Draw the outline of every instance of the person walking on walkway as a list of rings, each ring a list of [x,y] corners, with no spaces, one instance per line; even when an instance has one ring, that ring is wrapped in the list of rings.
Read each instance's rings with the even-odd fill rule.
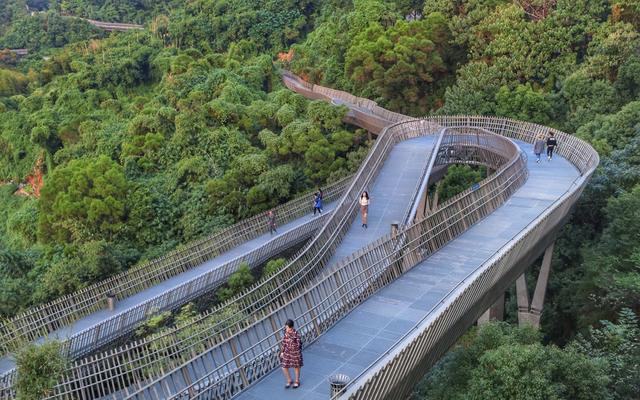
[[[545,141],[543,140],[543,136],[538,136],[534,144],[534,153],[536,156],[536,163],[540,163],[541,153],[543,152],[545,144]]]
[[[273,210],[269,210],[267,215],[268,219],[268,225],[271,236],[273,233],[277,233],[276,228],[276,216],[274,211]]]
[[[554,151],[557,146],[557,141],[555,137],[554,136],[553,132],[550,132],[546,142],[547,148],[547,153],[548,161],[551,161],[553,154]]]
[[[294,320],[288,319],[285,324],[284,335],[281,345],[280,357],[282,370],[286,380],[285,388],[293,387],[294,389],[300,387],[300,369],[303,365],[302,348],[300,336],[294,328]],[[295,380],[292,382],[289,368],[294,368]]]
[[[362,227],[366,229],[368,226],[367,227],[368,211],[368,207],[370,202],[368,192],[364,191],[361,195],[359,200],[360,208],[361,213]]]
[[[316,212],[320,213],[321,215],[322,211],[322,196],[320,192],[316,192],[314,195],[314,215],[316,215]]]

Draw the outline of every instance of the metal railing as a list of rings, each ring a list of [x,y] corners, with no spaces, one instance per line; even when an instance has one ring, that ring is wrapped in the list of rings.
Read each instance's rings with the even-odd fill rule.
[[[331,255],[348,229],[352,216],[349,212],[356,203],[359,196],[376,174],[393,144],[401,136],[380,140],[381,135],[353,180],[348,190],[348,194],[343,196],[328,222],[322,228],[319,233],[288,266],[263,282],[259,282],[249,290],[212,311],[213,314],[222,313],[231,306],[238,310],[238,315],[245,316],[239,320],[235,315],[220,321],[210,328],[211,335],[223,338],[225,332],[237,331],[250,324],[263,313],[268,313],[273,304],[287,301],[293,290],[298,290],[311,281]],[[157,310],[159,300],[170,301],[173,296],[165,293],[160,300],[154,299],[146,305],[139,305],[131,310],[131,316],[145,316],[143,308]],[[104,324],[109,331],[119,332],[122,323],[127,324],[128,320],[121,319],[122,322],[109,321]],[[77,390],[75,384],[67,385],[63,384],[65,389],[58,392],[63,394]],[[63,382],[73,382],[75,378],[64,378]],[[87,332],[82,334],[83,338],[90,337],[91,333]],[[7,388],[13,379],[6,378]],[[297,274],[297,271],[304,271],[304,274]],[[128,324],[132,329],[136,324]],[[136,352],[135,357],[141,358]]]
[[[108,292],[120,299],[132,295],[188,270],[237,246],[263,234],[268,230],[265,215],[261,214],[244,220],[209,237],[189,244],[151,262],[139,266],[82,290],[28,311],[5,323],[2,328],[5,343],[19,344],[27,340],[33,340],[81,317],[104,307],[104,300]],[[255,267],[278,252],[309,238],[322,224],[323,218],[317,218],[249,252],[187,282],[174,290],[153,298],[74,335],[64,342],[65,353],[72,357],[79,357],[97,349],[117,337],[131,331],[142,320],[157,312],[177,307],[216,287],[244,261]],[[310,193],[274,208],[280,225],[310,213]],[[341,193],[352,177],[346,177],[327,187],[323,193],[327,202],[334,201]],[[15,369],[0,376],[0,399],[7,397],[15,378]],[[4,347],[5,352],[13,347]]]
[[[439,303],[431,309],[427,315],[361,374],[351,381],[341,398],[374,400],[406,395],[412,390],[428,368],[434,364],[441,356],[505,288],[507,284],[511,283],[544,248],[541,244],[549,243],[558,227],[566,218],[598,165],[599,157],[593,148],[584,142],[567,134],[553,130],[563,147],[558,149],[561,155],[569,160],[580,171],[580,175],[563,194],[526,227],[512,237],[508,244],[492,255],[485,263],[469,274],[441,299]],[[546,133],[547,128],[506,119],[475,117],[457,117],[463,119],[470,118],[469,123],[495,130],[506,136],[532,142],[538,133]],[[441,121],[446,124],[458,122],[450,119]]]
[[[331,245],[324,247],[313,242],[304,248],[289,266],[271,279],[261,282],[250,291],[234,299],[215,311],[222,311],[229,307],[234,307],[242,317],[240,321],[235,318],[229,318],[214,324],[201,333],[209,338],[209,342],[196,340],[198,335],[182,336],[200,343],[186,347],[192,356],[199,352],[201,345],[214,346],[221,343],[230,343],[232,333],[242,333],[247,326],[258,326],[256,321],[265,321],[265,317],[286,306],[294,299],[301,297],[301,289],[311,281],[309,277],[315,275],[327,258],[326,254],[332,252]],[[117,356],[108,360],[107,367],[89,370],[90,359],[84,360],[84,369],[79,366],[64,378],[56,389],[56,398],[93,398],[98,393],[105,396],[137,383],[145,382],[149,376],[140,371],[154,363],[145,364],[147,357],[144,351],[137,353],[137,358],[130,357],[133,352],[122,351],[120,354],[128,353],[126,360],[134,360],[128,364],[119,363]],[[466,126],[486,129],[513,138],[527,141],[531,143],[537,134],[553,131],[560,136],[560,144],[559,153],[564,156],[584,174],[593,169],[598,162],[598,156],[588,145],[576,138],[542,126],[501,118],[469,116],[437,117],[426,119],[434,130],[441,126]],[[339,205],[354,209],[355,199],[348,196],[352,192],[359,194],[360,190],[354,189],[365,187],[367,183],[376,173],[372,173],[367,179],[363,178],[352,184]],[[335,215],[325,225],[321,233],[339,236],[340,222],[335,222]],[[380,165],[384,158],[379,155],[371,157],[378,145],[377,143],[357,175],[366,167]],[[472,204],[463,205],[462,197],[457,196],[447,202],[448,207],[455,203],[466,210],[472,209]],[[437,248],[450,239],[438,235],[427,251]],[[244,381],[237,367],[233,374],[235,382]],[[347,216],[343,208],[342,216],[343,224],[349,221],[355,215]],[[157,361],[164,357],[158,352],[149,358]],[[368,107],[375,112],[377,105],[360,102]],[[503,174],[496,173],[484,181],[488,182]],[[390,144],[379,140],[381,150]],[[175,351],[166,353],[165,359],[171,359]],[[340,269],[330,276],[340,278]],[[113,380],[110,375],[117,371],[121,371]],[[171,344],[170,349],[185,348]],[[306,84],[301,86],[313,88],[318,86]],[[168,370],[159,365],[160,373]],[[437,218],[440,210],[429,218]],[[389,118],[401,118],[391,113]],[[311,266],[311,271],[306,271],[305,266]],[[440,157],[449,157],[445,151]],[[326,98],[323,94],[315,98]],[[295,85],[288,85],[296,91]],[[470,162],[461,159],[457,162]],[[262,326],[266,333],[268,327]],[[269,326],[275,319],[270,319]],[[408,230],[403,232],[405,238]],[[234,391],[232,384],[229,390]],[[130,393],[125,389],[122,393]]]
[[[212,310],[210,314],[224,314],[231,307],[234,311],[233,315],[221,319],[214,324],[206,327],[206,336],[202,338],[203,333],[197,333],[198,340],[194,340],[195,335],[189,335],[180,339],[180,343],[188,343],[188,347],[180,346],[161,348],[155,347],[151,353],[140,354],[141,347],[129,348],[118,354],[118,365],[123,365],[124,357],[129,367],[121,370],[121,375],[137,374],[141,378],[150,371],[161,371],[181,358],[177,353],[189,354],[190,349],[198,347],[203,341],[209,345],[223,341],[227,332],[239,331],[255,322],[261,315],[269,313],[273,307],[285,302],[296,292],[304,288],[321,270],[350,226],[350,222],[355,215],[352,211],[356,205],[360,194],[377,174],[386,156],[398,138],[416,136],[415,126],[404,122],[397,130],[395,135],[380,135],[369,155],[352,181],[350,186],[320,231],[295,259],[283,269],[274,275],[256,284],[252,289]],[[87,364],[83,361],[75,365],[56,390],[57,395],[66,398],[75,396],[79,390],[87,392],[86,373],[81,373],[83,384],[78,384],[77,372]],[[101,365],[112,365],[116,357],[104,357]],[[122,377],[115,372],[111,371],[113,381]],[[96,390],[99,385],[91,384],[89,390]],[[101,371],[92,372],[102,375]]]
[[[445,135],[448,148],[462,149],[482,141],[484,149],[475,152],[475,160],[460,160],[490,166],[500,165],[502,170],[483,181],[479,189],[465,191],[444,204],[438,211],[419,223],[411,226],[396,236],[389,234],[341,261],[333,273],[256,323],[251,327],[177,368],[159,380],[150,383],[130,398],[213,398],[228,399],[278,366],[277,358],[281,324],[288,316],[296,315],[298,330],[307,344],[319,336],[370,295],[405,272],[411,267],[463,232],[471,225],[497,208],[526,180],[527,173],[524,158],[513,143],[498,136],[480,130],[454,129],[457,133]],[[458,160],[453,157],[441,157],[439,163],[454,163]]]

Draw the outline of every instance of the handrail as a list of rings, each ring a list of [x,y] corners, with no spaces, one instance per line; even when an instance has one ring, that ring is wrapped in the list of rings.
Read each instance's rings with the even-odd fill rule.
[[[351,257],[347,257],[336,270],[296,298],[299,303],[305,296],[320,299],[320,302],[302,314],[296,319],[306,321],[302,324],[297,324],[299,331],[306,335],[320,335],[319,328],[323,331],[330,328],[332,324],[326,324],[322,319],[322,310],[332,310],[337,301],[327,307],[326,302],[343,287],[363,276],[368,274],[379,265],[379,261],[369,258],[368,254],[385,245],[394,254],[395,244],[403,239],[389,234],[359,251]],[[420,235],[434,241],[431,251],[447,242],[447,240],[436,242],[435,238],[440,238],[451,230],[460,229],[456,221],[450,221],[457,215],[464,215],[463,219],[471,219],[468,224],[484,215],[478,212],[480,199],[487,198],[485,204],[492,201],[495,197],[488,197],[493,191],[487,193],[484,189],[474,191],[468,190],[444,204],[438,213],[423,221],[422,225],[433,224],[430,230]],[[226,362],[197,380],[187,388],[182,390],[179,394],[193,398],[197,388],[207,387],[204,382],[210,381],[211,375],[224,380],[224,371],[231,376],[236,374],[237,369],[242,370],[247,365],[251,365],[258,360],[262,363],[271,353],[276,353],[278,330],[258,342],[252,344],[250,348],[242,351]],[[515,167],[519,163],[513,172],[516,175],[498,174],[484,180],[482,186],[484,188],[502,178],[503,184],[493,189],[499,191],[503,188],[513,191],[526,179],[526,169],[520,152],[515,149],[511,158],[504,170]],[[339,282],[338,277],[349,276],[343,272],[348,268],[358,272],[356,276],[334,288],[329,286],[333,291],[327,295],[325,292],[322,296],[310,296],[311,292],[327,282]],[[156,397],[148,391],[155,387],[163,378],[150,383],[130,398]],[[459,209],[454,209],[453,214],[443,220],[439,217],[447,210],[451,210],[450,205],[461,205],[461,200],[468,197],[475,197],[477,201],[467,201],[468,205]],[[187,365],[194,363],[205,355],[201,355],[178,367],[168,374],[190,374]],[[411,249],[412,257],[424,257],[424,255],[417,256],[413,243],[410,239],[404,248]],[[363,302],[366,297],[359,293],[348,293],[341,296],[349,296]],[[271,318],[284,310],[289,306],[284,305],[272,312]],[[397,236],[403,236],[411,229],[416,230],[417,224],[403,231]],[[357,304],[353,301],[342,302],[350,309]],[[372,281],[366,281],[373,284],[377,279],[377,274]],[[399,260],[393,260],[387,264],[392,265]],[[239,337],[235,339],[236,346],[240,342]],[[518,176],[517,180],[512,180],[510,176]],[[495,202],[494,207],[498,206],[502,202]],[[260,377],[251,377],[252,382]],[[168,393],[163,393],[159,395],[163,398]],[[449,240],[457,235],[449,235]],[[485,209],[484,214],[488,213],[490,209]],[[259,353],[252,349],[261,349]],[[503,201],[510,196],[504,196]],[[289,304],[297,301],[293,299]],[[228,386],[221,382],[221,386]],[[467,135],[458,135],[462,137]]]
[[[15,344],[27,340],[34,340],[74,321],[73,317],[79,318],[101,308],[107,293],[113,294],[118,299],[126,298],[172,277],[184,272],[241,244],[265,233],[266,228],[265,215],[262,213],[241,221],[208,237],[190,243],[152,261],[145,263],[81,290],[22,313],[0,326],[0,335],[4,340],[0,348],[5,352],[13,350]],[[71,356],[78,356],[96,349],[112,338],[104,338],[104,332],[91,332],[97,328],[91,327],[72,336],[65,343],[64,347]],[[309,213],[309,192],[273,209],[282,225]],[[330,202],[340,195],[352,176],[348,176],[332,184],[325,189],[325,199]],[[242,260],[238,259],[233,266],[228,263],[216,269],[216,279],[209,282],[218,281],[229,274],[222,274],[225,268],[232,273]],[[147,316],[151,312],[159,312],[163,309],[147,306],[142,315]],[[121,324],[113,329],[114,334],[120,335],[126,332]],[[104,322],[122,317],[117,314]],[[308,234],[301,231],[297,233],[303,238]],[[100,338],[102,340],[91,343],[91,338]],[[128,322],[132,327],[135,323]]]
[[[505,252],[505,248],[500,248],[490,255],[487,259],[488,261],[479,266],[469,273],[451,289],[447,293],[443,295],[438,303],[430,308],[430,309],[411,329],[398,339],[382,354],[369,364],[369,366],[348,382],[344,391],[344,397],[347,398],[356,390],[357,382],[367,376],[373,374],[372,370],[384,359],[388,357],[393,352],[401,351],[399,345],[415,335],[421,325],[423,325],[428,318],[432,317],[432,313],[444,304],[447,298],[464,286],[468,279],[479,271],[499,258],[499,254]],[[555,207],[557,202],[562,202],[564,198],[572,194],[574,188],[579,180],[584,180],[584,176],[580,175],[579,177],[575,178],[568,189],[561,195],[559,200],[547,206],[537,218],[527,226],[523,228],[512,236],[509,242],[515,242],[516,238],[522,236],[530,229],[532,225],[536,225],[535,221],[544,219],[549,212]],[[331,398],[332,400],[340,398],[343,395],[338,395]]]
[[[243,293],[213,309],[212,313],[222,312],[229,307],[233,307],[238,304],[238,313],[228,318],[222,320],[208,330],[223,339],[224,332],[241,330],[245,326],[250,325],[253,320],[260,317],[261,313],[268,313],[275,301],[285,301],[297,290],[301,290],[322,268],[324,264],[330,257],[338,242],[346,232],[354,215],[350,212],[359,195],[373,178],[381,166],[384,158],[392,145],[391,138],[383,133],[379,136],[370,152],[353,179],[348,189],[339,202],[329,219],[323,226],[312,240],[297,257],[284,268],[270,277],[260,281]],[[75,378],[71,377],[64,382],[72,382]]]
[[[234,307],[237,312],[232,316],[223,319],[208,329],[208,333],[212,336],[212,340],[220,341],[224,339],[224,333],[238,331],[249,325],[263,314],[268,314],[277,301],[285,301],[300,290],[304,288],[322,268],[337,246],[338,242],[349,228],[350,222],[355,215],[351,212],[360,194],[377,173],[391,148],[394,138],[382,132],[379,136],[370,152],[358,171],[328,220],[312,240],[297,257],[284,268],[272,276],[260,281],[243,293],[213,309],[212,313],[222,312],[229,307]],[[75,380],[71,377],[64,382]],[[425,128],[433,126],[430,122]],[[408,134],[401,129],[401,134]],[[66,392],[66,388],[61,391]]]
[[[438,138],[431,155],[430,161],[427,166],[426,170],[423,175],[423,179],[417,191],[415,192],[413,200],[410,204],[411,204],[411,208],[406,217],[405,224],[411,223],[416,217],[418,209],[420,205],[419,199],[426,195],[426,191],[428,188],[429,179],[437,158],[436,155],[440,150],[441,145],[446,129],[441,129],[441,133],[439,134]]]
[[[573,138],[563,133],[564,150],[562,154],[576,166],[583,176],[583,182],[586,182],[597,164],[598,157],[591,147],[578,139]],[[515,121],[503,119],[475,117],[465,117],[470,126],[475,125],[470,123],[472,118],[474,123],[480,122],[489,122],[489,126],[495,122],[502,123],[502,133],[519,139],[523,139],[531,142],[536,135],[540,133],[540,126],[531,124],[529,129],[520,131],[510,135],[505,130],[510,123],[516,126]],[[204,387],[207,379],[203,379],[191,386],[191,390],[201,389],[209,393],[208,389]],[[260,360],[260,364],[265,362],[265,353],[260,356],[256,356],[253,360]],[[579,155],[585,152],[592,152],[587,159]],[[448,122],[455,121],[456,124],[460,124],[459,118],[451,118]],[[572,193],[574,199],[579,195],[579,191],[577,190]],[[519,152],[519,157],[524,160],[527,156]],[[566,213],[569,209],[565,207],[564,209],[556,208],[556,210],[560,210]],[[308,323],[303,326],[309,328],[312,323]],[[243,354],[241,354],[234,360],[239,360]],[[323,321],[317,321],[315,327]],[[193,398],[193,393],[189,392],[189,396]],[[274,363],[268,363],[267,368]],[[523,123],[520,123],[520,128],[522,128]],[[214,381],[209,384],[214,384]]]

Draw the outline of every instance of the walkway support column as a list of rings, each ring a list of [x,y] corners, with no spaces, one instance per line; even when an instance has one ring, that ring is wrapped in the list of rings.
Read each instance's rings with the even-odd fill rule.
[[[504,311],[505,297],[504,292],[491,307],[489,307],[486,312],[481,315],[477,322],[479,325],[491,321],[499,321],[503,320],[504,316]]]
[[[523,326],[528,324],[538,328],[540,327],[540,320],[543,308],[551,265],[552,254],[554,246],[553,242],[545,251],[541,267],[531,303],[529,303],[529,295],[526,283],[525,273],[516,280],[516,285],[518,308],[518,317],[519,325]]]

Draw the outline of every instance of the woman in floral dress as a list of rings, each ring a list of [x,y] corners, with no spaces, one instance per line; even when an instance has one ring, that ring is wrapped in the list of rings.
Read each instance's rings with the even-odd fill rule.
[[[284,336],[282,341],[280,357],[283,372],[287,381],[285,388],[293,387],[294,389],[299,387],[300,383],[300,369],[303,365],[302,348],[300,337],[296,330],[294,328],[294,322],[290,319],[285,322],[285,329]],[[292,384],[291,376],[289,371],[290,367],[294,369],[295,376],[295,380]]]

